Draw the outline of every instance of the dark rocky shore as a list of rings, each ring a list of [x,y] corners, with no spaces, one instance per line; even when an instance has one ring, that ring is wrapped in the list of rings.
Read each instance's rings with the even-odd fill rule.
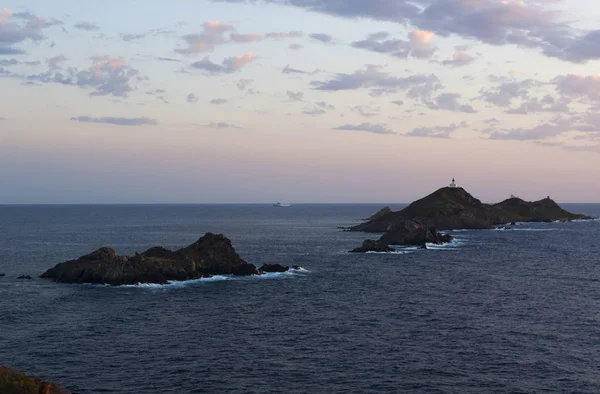
[[[166,284],[170,281],[185,281],[211,277],[215,275],[228,275],[243,276],[260,275],[271,272],[286,272],[291,268],[278,265],[266,265],[258,269],[255,265],[247,263],[236,252],[229,239],[224,236],[208,233],[196,242],[186,247],[176,251],[171,251],[161,247],[154,247],[140,254],[137,253],[133,256],[119,256],[112,248],[102,248],[88,255],[83,256],[76,260],[64,262],[45,272],[41,277],[58,282],[73,283],[106,284],[114,286],[127,285],[142,283]]]
[[[398,212],[393,212],[390,208],[386,207],[368,219],[363,223],[349,230],[370,233],[384,233],[378,244],[366,244],[352,252],[382,251],[387,245],[399,245],[422,246],[428,243],[440,244],[452,241],[452,237],[438,231],[458,229],[490,229],[495,226],[517,222],[542,222],[565,221],[580,219],[592,219],[584,215],[574,214],[563,209],[555,202],[549,198],[534,202],[528,202],[515,197],[493,205],[483,203],[471,195],[462,188],[445,187],[411,204],[406,208]]]
[[[57,384],[45,381],[38,377],[32,377],[18,371],[2,366],[0,366],[0,394],[70,394],[70,392],[62,388]]]

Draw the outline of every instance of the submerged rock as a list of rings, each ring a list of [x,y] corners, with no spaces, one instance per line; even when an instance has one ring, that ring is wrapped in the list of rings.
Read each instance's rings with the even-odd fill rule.
[[[106,284],[115,286],[145,283],[166,284],[170,281],[182,281],[198,279],[218,275],[230,275],[247,276],[260,274],[255,266],[244,261],[235,251],[229,239],[224,236],[209,233],[189,246],[176,251],[171,251],[161,247],[154,247],[140,254],[137,253],[133,256],[119,256],[112,248],[102,248],[78,259],[69,261],[59,264],[45,272],[42,277],[58,282],[76,283]]]
[[[380,240],[365,240],[362,246],[351,251],[350,253],[359,253],[378,252],[383,253],[394,252],[395,250],[391,248],[384,242]]]
[[[18,371],[2,366],[0,366],[0,393],[5,394],[70,394],[70,392],[62,388],[58,384],[47,382],[38,377],[32,377]]]

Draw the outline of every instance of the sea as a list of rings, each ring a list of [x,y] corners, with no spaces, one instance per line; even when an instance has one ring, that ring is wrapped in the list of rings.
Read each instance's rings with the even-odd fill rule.
[[[286,209],[265,205],[122,205],[0,206],[0,274],[0,344],[0,364],[54,381],[75,393],[580,393],[600,393],[600,221],[532,224],[523,222],[504,230],[453,231],[455,242],[425,250],[401,247],[395,253],[354,255],[347,252],[374,235],[341,231],[340,227],[353,226],[385,205],[294,205]],[[114,287],[60,284],[38,278],[46,269],[108,245],[122,254],[132,254],[156,245],[175,249],[189,245],[208,232],[225,233],[243,259],[258,266],[267,263],[302,266],[302,271],[247,278],[222,277],[179,283]],[[600,204],[562,204],[567,210],[600,217]],[[34,280],[18,280],[20,275],[31,275]],[[395,211],[403,204],[390,205]]]

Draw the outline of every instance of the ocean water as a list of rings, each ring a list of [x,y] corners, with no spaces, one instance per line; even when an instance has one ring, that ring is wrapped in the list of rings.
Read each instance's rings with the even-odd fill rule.
[[[369,235],[339,231],[338,226],[349,226],[376,212],[382,205],[299,205],[287,208],[253,205],[210,205],[166,206],[0,206],[0,272],[7,275],[0,278],[0,363],[55,381],[76,393],[368,393],[391,392],[440,393],[599,393],[600,383],[600,221],[520,225],[506,231],[456,231],[454,243],[425,251],[406,247],[393,254],[350,255],[347,251],[359,245]],[[187,246],[208,231],[226,233],[241,256],[253,264],[274,263],[303,266],[306,271],[255,278],[218,278],[163,286],[111,287],[57,284],[37,278],[40,274],[59,262],[85,254],[101,246],[111,246],[125,255],[157,245],[173,248]],[[600,205],[566,205],[568,210],[600,216]],[[15,279],[23,273],[36,277],[30,282]]]

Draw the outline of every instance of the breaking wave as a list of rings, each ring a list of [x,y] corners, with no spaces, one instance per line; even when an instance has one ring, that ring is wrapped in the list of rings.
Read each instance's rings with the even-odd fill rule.
[[[555,231],[558,229],[554,228],[506,228],[503,227],[499,228],[494,228],[493,231],[523,231],[528,232],[526,231],[536,232],[540,232]]]
[[[206,283],[229,281],[267,280],[298,276],[304,276],[312,271],[302,268],[297,269],[290,269],[289,271],[282,273],[266,273],[262,275],[244,276],[222,275],[218,275],[211,277],[185,281],[168,281],[168,284],[139,283],[134,285],[123,285],[119,286],[101,285],[89,285],[87,286],[116,288],[153,289],[158,289],[181,288]]]
[[[439,245],[437,244],[432,244],[428,243],[427,245],[427,249],[430,250],[439,250],[443,251],[448,250],[456,250],[461,247],[465,246],[465,240],[463,239],[458,238],[454,238],[451,242]]]

